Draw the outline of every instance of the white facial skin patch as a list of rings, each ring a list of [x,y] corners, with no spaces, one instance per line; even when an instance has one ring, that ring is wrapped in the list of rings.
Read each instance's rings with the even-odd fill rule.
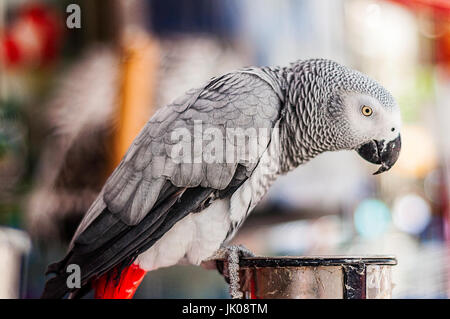
[[[401,119],[399,107],[396,105],[392,107],[387,107],[381,104],[378,100],[371,96],[359,93],[347,93],[344,99],[345,111],[350,127],[350,129],[358,139],[358,143],[362,144],[372,140],[383,141],[383,148],[386,147],[387,143],[397,138],[401,128]],[[372,111],[370,115],[366,115],[367,113],[364,108],[365,106],[369,107]]]

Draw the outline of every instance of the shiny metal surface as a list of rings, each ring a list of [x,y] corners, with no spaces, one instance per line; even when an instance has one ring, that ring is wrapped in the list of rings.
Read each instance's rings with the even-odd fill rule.
[[[251,257],[241,258],[239,265],[240,286],[245,299],[364,299],[391,298],[393,287],[391,273],[391,267],[397,264],[395,257],[389,256],[307,256],[303,257]]]
[[[241,269],[241,288],[244,293],[244,298],[249,299],[264,299],[268,298],[275,299],[339,299],[343,298],[343,279],[341,266],[326,266],[312,267],[304,266],[302,267],[265,267],[261,268],[245,267]]]

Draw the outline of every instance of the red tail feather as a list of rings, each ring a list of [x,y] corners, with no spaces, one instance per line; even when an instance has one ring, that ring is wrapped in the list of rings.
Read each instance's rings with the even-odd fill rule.
[[[94,282],[93,284],[95,291],[95,299],[131,299],[134,295],[138,287],[147,273],[136,264],[132,264],[121,271],[120,278],[116,278],[118,270],[116,268],[105,274]]]

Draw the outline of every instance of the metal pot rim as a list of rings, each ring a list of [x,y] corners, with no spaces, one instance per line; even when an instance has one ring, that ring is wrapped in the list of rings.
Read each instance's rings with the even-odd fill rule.
[[[314,266],[337,266],[361,264],[372,265],[397,265],[397,260],[395,256],[377,255],[372,255],[368,256],[282,256],[268,257],[264,256],[252,257],[244,257],[240,258],[239,265],[241,267],[291,267]]]

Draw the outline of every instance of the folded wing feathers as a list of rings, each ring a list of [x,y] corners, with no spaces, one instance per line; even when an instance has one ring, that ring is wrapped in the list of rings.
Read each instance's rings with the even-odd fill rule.
[[[77,231],[71,244],[71,249],[64,260],[48,267],[60,275],[48,281],[44,294],[48,296],[60,296],[65,292],[62,269],[67,262],[79,264],[83,269],[83,284],[87,284],[93,276],[98,276],[119,263],[132,260],[141,252],[146,250],[179,220],[188,214],[202,209],[214,192],[228,196],[250,175],[256,164],[248,161],[248,140],[241,146],[246,149],[236,152],[240,155],[229,163],[223,162],[177,163],[172,156],[172,148],[174,143],[170,141],[170,135],[177,126],[194,132],[194,120],[200,120],[208,125],[215,125],[222,130],[225,146],[226,128],[250,128],[257,124],[261,128],[272,129],[279,115],[281,103],[273,89],[273,84],[265,83],[255,70],[252,74],[240,73],[233,73],[214,79],[202,89],[192,90],[172,104],[159,110],[141,131],[119,165],[109,178],[99,196],[88,211]],[[239,164],[242,169],[236,174]],[[238,113],[238,117],[230,115]]]

